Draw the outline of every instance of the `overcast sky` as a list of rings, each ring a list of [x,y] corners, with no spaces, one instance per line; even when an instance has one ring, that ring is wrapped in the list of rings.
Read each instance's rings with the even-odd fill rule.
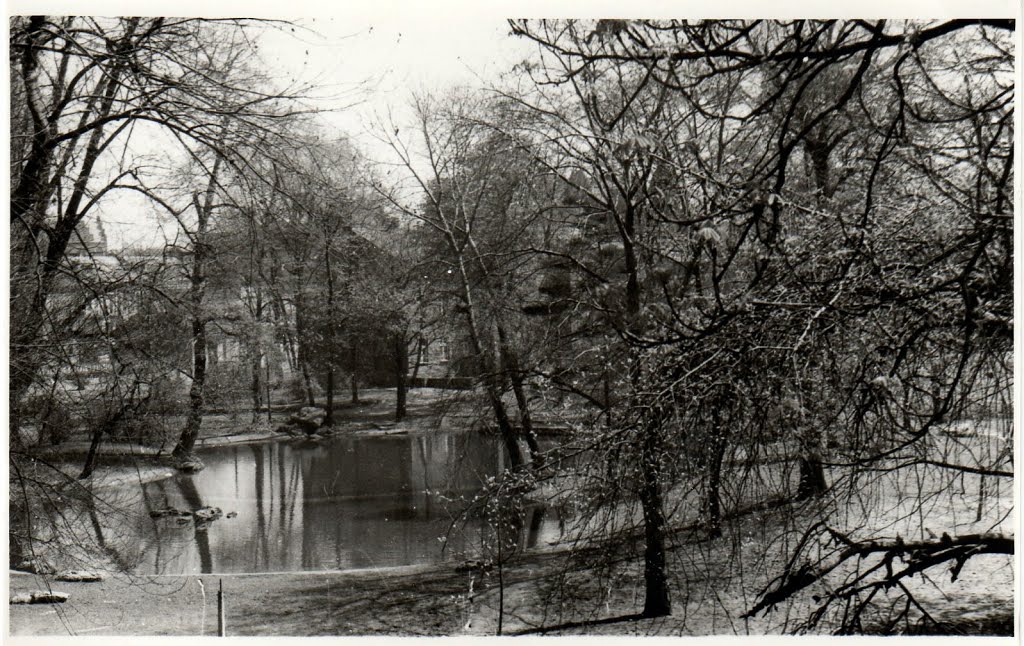
[[[312,86],[316,106],[328,111],[321,115],[327,135],[340,134],[351,137],[365,154],[377,160],[387,160],[389,151],[370,134],[375,115],[386,116],[391,109],[400,124],[412,90],[438,90],[459,85],[484,86],[533,49],[524,41],[510,37],[507,22],[500,17],[445,12],[419,6],[389,17],[370,12],[345,15],[296,18],[295,26],[262,30],[258,38],[260,55],[279,88],[291,84]],[[134,193],[107,200],[97,208],[112,247],[157,245],[177,234],[177,225]]]
[[[367,148],[374,148],[374,139],[365,135],[376,114],[384,114],[390,109],[400,111],[407,105],[410,92],[418,90],[439,90],[460,85],[484,86],[534,49],[527,42],[508,36],[509,27],[503,18],[475,15],[464,16],[422,9],[390,17],[367,16],[306,18],[297,20],[297,29],[274,30],[263,35],[263,55],[270,68],[284,80],[310,82],[324,98],[320,103],[325,107],[338,110],[324,116],[325,120],[354,138]],[[384,154],[379,150],[367,150],[367,154]]]
[[[911,0],[871,0],[847,6],[825,0],[771,5],[770,12],[763,3],[744,0],[687,2],[639,0],[592,0],[588,2],[541,1],[478,4],[451,0],[416,2],[409,0],[356,0],[339,5],[320,4],[306,0],[261,1],[181,0],[174,2],[145,2],[8,0],[8,13],[42,13],[253,16],[298,17],[296,29],[269,30],[260,38],[263,59],[280,81],[312,84],[321,98],[318,106],[334,111],[324,116],[325,123],[353,138],[365,153],[377,159],[388,153],[367,134],[374,115],[396,109],[399,122],[412,89],[437,91],[456,85],[485,86],[535,49],[528,42],[509,36],[504,16],[621,16],[625,15],[702,17],[786,15],[825,17],[856,11],[859,15],[886,16],[1014,15],[1014,0]],[[113,243],[156,243],[154,219],[141,213],[146,204],[117,203],[114,214],[109,208],[102,211]]]

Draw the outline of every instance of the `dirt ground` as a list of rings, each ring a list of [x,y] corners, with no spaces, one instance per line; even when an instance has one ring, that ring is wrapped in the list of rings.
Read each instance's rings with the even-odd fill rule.
[[[752,555],[766,546],[735,532],[712,542],[693,532],[676,535],[670,555],[673,615],[655,619],[629,618],[642,607],[642,567],[640,559],[629,559],[599,570],[589,569],[587,550],[578,551],[572,568],[566,568],[569,553],[559,546],[521,555],[500,573],[505,589],[501,593],[498,573],[448,564],[353,571],[159,577],[116,577],[97,583],[53,582],[37,575],[11,573],[11,593],[50,589],[71,594],[64,605],[9,605],[11,634],[20,636],[105,635],[215,635],[217,630],[217,588],[224,585],[226,631],[229,636],[464,635],[494,635],[498,633],[499,607],[503,634],[534,634],[539,626],[562,626],[542,634],[637,635],[743,635],[784,634],[793,628],[790,619],[805,617],[811,608],[806,594],[781,611],[744,620],[740,618],[766,580],[760,573],[736,571],[739,561],[755,562]],[[963,572],[963,592],[942,603],[943,634],[1009,635],[1013,630],[1012,559],[973,560]],[[560,609],[549,604],[545,595],[556,588],[570,601]],[[747,518],[741,526],[774,524],[770,516]],[[986,589],[993,578],[999,579],[997,589]],[[772,571],[778,564],[766,563],[763,572]]]
[[[12,635],[217,635],[217,586],[224,584],[227,635],[285,635],[290,636],[376,634],[434,635],[458,633],[460,620],[458,604],[453,602],[463,577],[451,573],[403,568],[404,572],[296,573],[256,575],[116,578],[97,583],[50,583],[53,589],[71,594],[64,605],[10,605]],[[47,588],[47,582],[37,575],[12,575],[11,593]]]
[[[564,627],[545,634],[666,635],[781,634],[793,627],[788,618],[806,616],[810,609],[806,595],[792,606],[768,616],[739,620],[779,565],[763,558],[773,552],[766,540],[780,534],[772,516],[748,516],[731,525],[724,538],[711,542],[698,535],[680,534],[672,541],[669,567],[673,592],[673,616],[655,619],[628,618],[642,608],[642,560],[634,557],[598,571],[590,570],[585,550],[568,569],[565,545],[519,556],[499,573],[444,564],[357,571],[151,577],[118,575],[98,583],[60,583],[35,574],[10,572],[10,593],[51,589],[71,594],[67,603],[50,605],[8,605],[7,625],[11,635],[215,635],[217,630],[217,588],[224,585],[227,635],[302,636],[325,635],[495,635],[500,625],[504,634],[533,633],[539,625]],[[949,622],[948,633],[960,630],[968,634],[1013,634],[1013,559],[979,557],[965,568],[955,594],[941,600],[942,620]],[[393,392],[366,392],[363,404],[337,411],[341,432],[370,433],[420,432],[433,428],[438,406],[438,392],[424,389],[410,392],[410,419],[397,425],[390,421]],[[206,445],[266,439],[260,432],[239,433],[227,415],[203,426]],[[119,486],[125,470],[112,459],[93,476],[111,486]],[[569,604],[556,608],[548,604],[546,594],[556,589]],[[166,468],[151,463],[144,471],[147,477],[166,477]],[[1010,505],[1009,492],[1003,490],[991,504]],[[743,572],[742,563],[748,563],[759,570]]]

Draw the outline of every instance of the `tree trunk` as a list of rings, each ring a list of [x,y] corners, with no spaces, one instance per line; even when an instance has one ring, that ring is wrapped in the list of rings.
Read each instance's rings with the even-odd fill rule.
[[[414,385],[418,376],[418,372],[421,366],[424,347],[422,336],[418,334],[416,341],[416,349],[415,360],[412,371],[411,380]]]
[[[659,478],[660,437],[654,425],[645,425],[640,457],[642,466],[640,498],[644,521],[645,550],[644,554],[645,602],[642,614],[646,617],[657,617],[671,614],[671,607],[667,576],[665,541],[665,521]]]
[[[721,538],[722,530],[721,498],[720,494],[722,467],[726,445],[725,437],[717,427],[713,431],[710,460],[709,464],[708,483],[706,503],[706,527],[710,538]]]
[[[104,434],[113,429],[126,415],[130,406],[122,403],[120,409],[107,420],[98,426],[95,430],[93,434],[88,452],[79,479],[88,479],[94,471],[97,460],[99,448]]]
[[[312,407],[316,405],[311,376],[308,365],[305,361],[301,361],[301,372],[303,379],[304,391],[308,405]]]
[[[491,386],[486,386],[489,400],[494,413],[499,432],[509,457],[510,466],[513,470],[519,468],[524,462],[523,457],[505,408],[495,388]]]
[[[93,472],[98,454],[98,451],[105,428],[102,425],[94,430],[90,445],[81,474],[79,476],[79,480],[89,478]]]
[[[334,405],[335,373],[334,365],[329,365],[327,370],[326,381],[326,400],[325,404],[326,410],[326,414],[323,422],[323,426],[331,427],[334,423],[333,417]]]
[[[796,500],[804,500],[821,495],[827,490],[827,484],[823,466],[820,459],[813,452],[809,452],[799,459],[799,482],[796,496]]]
[[[409,359],[408,346],[403,335],[395,335],[395,361],[396,395],[395,422],[400,422],[404,419],[407,413],[407,378]]]
[[[351,404],[359,404],[359,399],[358,382],[356,364],[358,357],[357,348],[353,343],[350,347],[351,376],[350,380],[351,400]]]
[[[308,406],[316,406],[308,360],[309,349],[306,334],[305,307],[305,300],[300,286],[294,297],[296,328],[297,354],[296,358],[302,375],[304,392]],[[297,273],[297,281],[301,284],[303,278],[301,268]]]
[[[193,337],[193,369],[192,382],[189,395],[190,399],[190,406],[186,424],[172,453],[175,458],[183,458],[191,455],[200,431],[204,409],[204,393],[205,387],[207,343],[205,322],[197,317],[193,319],[192,327]]]
[[[264,382],[266,401],[266,416],[268,425],[271,425],[272,421],[271,393],[270,380],[270,354],[266,354],[265,378]]]
[[[523,374],[517,371],[512,373],[511,378],[513,391],[517,402],[523,433],[530,451],[530,457],[537,469],[543,467],[544,462],[535,431],[532,425],[532,421],[529,410],[529,404],[525,392]]]
[[[822,495],[827,488],[827,484],[822,463],[818,451],[820,447],[820,430],[813,428],[807,431],[806,446],[799,462],[799,481],[796,500],[804,500]],[[819,132],[816,137],[808,137],[805,142],[806,149],[810,158],[813,181],[816,189],[818,205],[822,206],[832,196],[830,173],[830,156],[832,148],[826,141],[826,133]]]
[[[606,428],[611,428],[613,424],[613,420],[611,402],[610,376],[606,369],[602,379],[603,395],[603,401],[605,421]]]
[[[331,260],[331,246],[332,238],[329,232],[325,235],[325,264],[327,284],[327,295],[328,355],[329,361],[326,380],[326,414],[322,426],[333,427],[335,378],[334,355],[336,344],[336,336],[335,332],[336,326],[334,308],[335,295],[333,275]]]
[[[254,349],[251,358],[250,366],[251,370],[251,386],[252,404],[253,408],[252,413],[252,422],[255,423],[259,420],[259,412],[261,408],[262,391],[260,375],[261,369],[261,355]]]
[[[457,253],[459,273],[462,290],[462,297],[467,326],[473,350],[477,358],[477,363],[487,396],[495,417],[495,421],[507,451],[512,469],[518,469],[524,462],[514,431],[505,408],[497,382],[498,376],[493,369],[492,362],[488,357],[488,352],[484,347],[481,337],[470,280],[466,270],[464,259],[459,251],[459,246],[449,230],[448,234],[450,248]]]
[[[664,540],[666,523],[661,492],[660,475],[660,457],[663,451],[659,428],[662,421],[662,415],[655,413],[653,418],[643,426],[640,456],[640,474],[641,480],[640,499],[644,521],[645,549],[644,553],[645,602],[643,617],[657,617],[671,614]],[[627,326],[636,329],[639,325],[639,315],[641,307],[641,290],[635,244],[636,213],[628,203],[621,224],[620,237],[623,243],[625,266],[627,272],[626,299]],[[638,349],[634,348],[630,376],[634,399],[640,387],[640,370],[637,358]]]
[[[201,205],[197,194],[193,199],[197,214],[197,224],[195,233],[192,237],[193,255],[193,264],[190,279],[190,298],[192,310],[192,329],[193,371],[190,392],[190,407],[185,426],[172,453],[175,458],[183,458],[191,455],[200,431],[204,409],[204,397],[207,360],[207,342],[205,314],[203,310],[205,293],[206,265],[209,250],[207,246],[207,231],[216,188],[221,159],[219,155],[215,159],[204,199]]]
[[[498,329],[500,345],[500,350],[505,369],[508,373],[519,412],[520,424],[530,452],[530,459],[538,469],[543,467],[543,457],[540,452],[539,444],[533,427],[529,409],[529,404],[524,385],[524,378],[517,359],[508,342],[508,338],[503,326],[499,324]]]

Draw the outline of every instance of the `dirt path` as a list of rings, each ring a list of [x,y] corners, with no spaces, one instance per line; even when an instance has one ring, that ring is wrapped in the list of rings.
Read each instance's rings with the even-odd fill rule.
[[[402,572],[295,573],[259,575],[113,578],[99,583],[50,583],[53,589],[70,593],[69,602],[57,605],[11,605],[9,611],[13,635],[216,635],[217,626],[217,585],[223,581],[226,599],[226,620],[229,635],[286,635],[291,636],[373,634],[433,635],[458,633],[460,626],[459,604],[451,600],[464,590],[465,575],[422,568],[402,568]],[[48,588],[46,580],[36,575],[11,574],[11,593]]]

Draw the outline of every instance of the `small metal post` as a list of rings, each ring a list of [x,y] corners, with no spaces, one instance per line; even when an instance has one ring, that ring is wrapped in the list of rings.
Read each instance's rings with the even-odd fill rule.
[[[222,637],[226,636],[225,607],[223,585],[223,580],[219,579],[219,588],[217,597],[218,601],[218,636]]]

